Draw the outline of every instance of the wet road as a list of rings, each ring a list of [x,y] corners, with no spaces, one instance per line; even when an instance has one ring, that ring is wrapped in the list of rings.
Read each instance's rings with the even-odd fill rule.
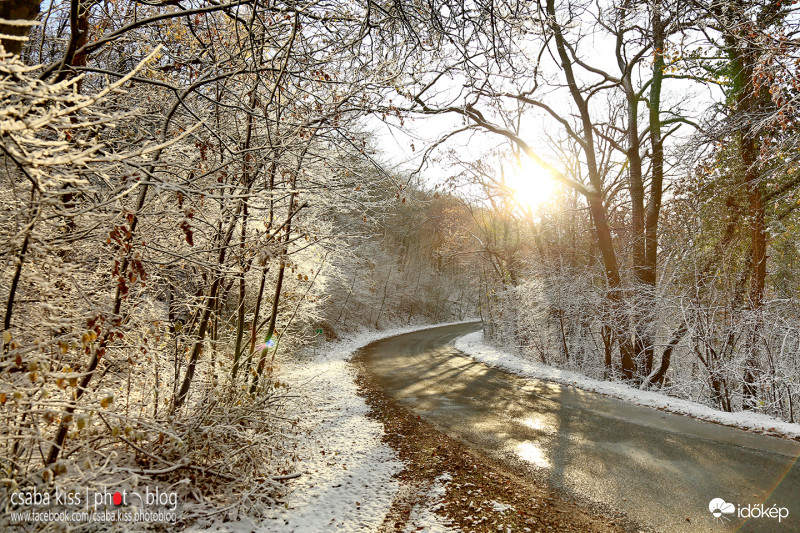
[[[503,462],[518,474],[551,484],[567,494],[625,512],[632,521],[664,532],[730,531],[777,532],[800,532],[800,443],[760,435],[637,406],[558,384],[516,377],[474,361],[452,347],[453,339],[479,329],[478,323],[437,328],[386,339],[365,347],[365,361],[377,381],[388,393],[450,435],[456,436]],[[735,512],[716,518],[709,512],[709,502],[715,497],[734,504]],[[742,518],[761,504],[764,510],[782,514],[781,508],[788,509],[788,518],[759,517],[748,520]]]

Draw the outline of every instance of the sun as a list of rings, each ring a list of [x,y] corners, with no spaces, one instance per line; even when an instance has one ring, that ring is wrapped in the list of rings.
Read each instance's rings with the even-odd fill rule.
[[[555,190],[555,184],[551,177],[550,173],[532,161],[528,160],[520,164],[514,163],[506,167],[505,178],[505,184],[511,192],[514,199],[525,212],[532,212],[550,200]]]

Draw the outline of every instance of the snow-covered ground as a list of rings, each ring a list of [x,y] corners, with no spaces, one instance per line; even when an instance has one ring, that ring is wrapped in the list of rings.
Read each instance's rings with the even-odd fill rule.
[[[404,467],[394,450],[381,441],[383,430],[381,424],[367,417],[369,408],[357,392],[355,369],[347,362],[358,349],[376,340],[436,326],[411,326],[355,335],[346,340],[318,345],[316,350],[299,358],[282,360],[276,378],[290,385],[290,390],[302,396],[301,441],[297,469],[303,475],[288,482],[291,492],[285,500],[285,506],[274,509],[273,516],[257,525],[256,530],[264,532],[372,532],[380,525],[391,506],[400,484],[394,477]],[[415,516],[420,525],[440,527],[438,519],[430,510],[419,510]]]
[[[459,530],[453,528],[445,519],[435,513],[442,505],[446,490],[446,485],[451,481],[451,477],[447,472],[438,477],[427,491],[424,499],[425,505],[418,505],[413,508],[404,529],[404,533],[412,533],[420,531],[424,533],[454,533]]]
[[[455,340],[455,347],[480,362],[527,377],[536,378],[555,382],[602,394],[644,406],[657,408],[706,420],[772,435],[781,435],[793,438],[800,438],[800,424],[786,422],[763,414],[744,412],[729,413],[716,410],[700,404],[650,391],[644,391],[624,384],[595,380],[578,373],[527,360],[491,345],[484,341],[483,332],[476,332]]]

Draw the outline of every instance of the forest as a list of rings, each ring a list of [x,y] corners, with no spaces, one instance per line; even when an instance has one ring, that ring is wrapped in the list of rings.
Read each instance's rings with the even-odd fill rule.
[[[7,509],[13,489],[67,483],[98,487],[132,475],[170,481],[191,475],[200,501],[183,523],[217,511],[273,506],[294,458],[287,446],[295,425],[282,406],[296,391],[275,376],[280,360],[359,330],[480,318],[486,338],[531,360],[730,411],[752,411],[795,423],[800,415],[800,179],[798,103],[800,98],[800,20],[795,2],[780,0],[392,0],[5,0],[0,3],[0,304],[3,322],[0,391],[1,504]]]

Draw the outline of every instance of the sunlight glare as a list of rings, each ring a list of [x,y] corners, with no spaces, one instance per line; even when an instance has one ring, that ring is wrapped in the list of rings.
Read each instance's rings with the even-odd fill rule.
[[[533,211],[550,200],[555,189],[555,184],[548,172],[531,160],[525,160],[519,165],[515,163],[510,166],[510,171],[505,173],[506,186],[511,190],[515,201],[526,211]]]
[[[520,442],[516,448],[516,453],[520,458],[541,468],[549,468],[551,464],[546,455],[544,450],[539,446],[531,442],[528,441],[524,442]]]

